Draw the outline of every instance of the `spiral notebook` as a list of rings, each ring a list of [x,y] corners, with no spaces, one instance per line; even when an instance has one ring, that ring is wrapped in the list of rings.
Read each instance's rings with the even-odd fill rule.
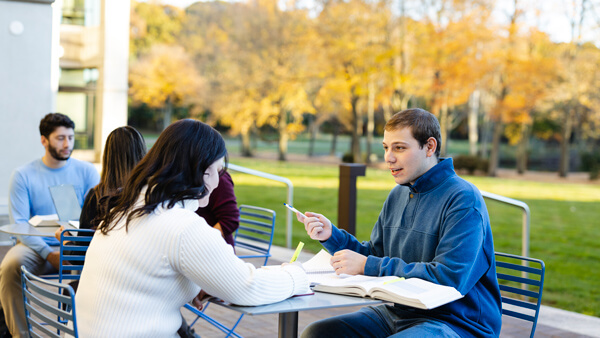
[[[335,273],[335,269],[333,267],[330,262],[332,255],[322,249],[318,253],[309,260],[301,264],[302,265],[307,274],[320,274]]]

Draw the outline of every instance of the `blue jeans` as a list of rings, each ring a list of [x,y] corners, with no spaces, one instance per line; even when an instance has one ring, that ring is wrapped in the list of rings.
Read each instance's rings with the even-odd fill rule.
[[[358,311],[317,321],[307,326],[300,336],[304,338],[341,337],[413,337],[417,338],[434,336],[437,337],[450,337],[455,338],[460,336],[447,325],[442,322],[424,318],[403,318],[395,311],[389,309],[394,306],[388,305],[382,305],[375,307],[370,306],[362,308]]]

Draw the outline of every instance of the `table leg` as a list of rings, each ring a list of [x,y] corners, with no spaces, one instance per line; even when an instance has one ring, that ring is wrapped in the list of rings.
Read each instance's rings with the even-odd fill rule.
[[[288,312],[284,313],[279,313],[279,338],[294,338],[298,337],[298,312]]]

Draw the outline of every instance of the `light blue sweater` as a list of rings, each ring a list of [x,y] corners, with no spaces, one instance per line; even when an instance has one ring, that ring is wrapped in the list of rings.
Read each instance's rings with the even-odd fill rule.
[[[91,163],[85,162],[70,158],[65,166],[56,170],[46,166],[40,158],[14,170],[12,175],[9,188],[9,215],[11,223],[27,223],[30,218],[36,215],[42,215],[57,214],[48,187],[63,184],[70,184],[74,186],[80,205],[82,205],[86,193],[99,182],[99,173]],[[46,259],[49,253],[54,250],[49,245],[59,245],[58,241],[53,238],[30,236],[18,236],[21,242],[37,252],[42,258]]]
[[[396,309],[410,316],[436,319],[446,323],[462,336],[490,337],[499,335],[501,326],[501,299],[496,275],[493,240],[488,213],[483,198],[476,187],[456,175],[451,158],[444,159],[418,179],[414,185],[397,186],[390,192],[372,232],[370,241],[361,243],[345,231],[334,227],[332,236],[322,244],[332,253],[344,249],[350,249],[368,257],[365,267],[365,275],[378,276],[392,275],[409,278],[416,277],[439,284],[455,287],[465,297],[432,310],[422,310],[396,305]]]

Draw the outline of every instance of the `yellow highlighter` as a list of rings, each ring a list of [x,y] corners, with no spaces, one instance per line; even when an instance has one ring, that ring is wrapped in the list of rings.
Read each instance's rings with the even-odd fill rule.
[[[296,261],[304,245],[304,243],[300,241],[290,261],[290,263],[292,263]]]
[[[404,280],[406,279],[404,277],[401,277],[387,281],[383,283],[384,285],[393,283]]]

